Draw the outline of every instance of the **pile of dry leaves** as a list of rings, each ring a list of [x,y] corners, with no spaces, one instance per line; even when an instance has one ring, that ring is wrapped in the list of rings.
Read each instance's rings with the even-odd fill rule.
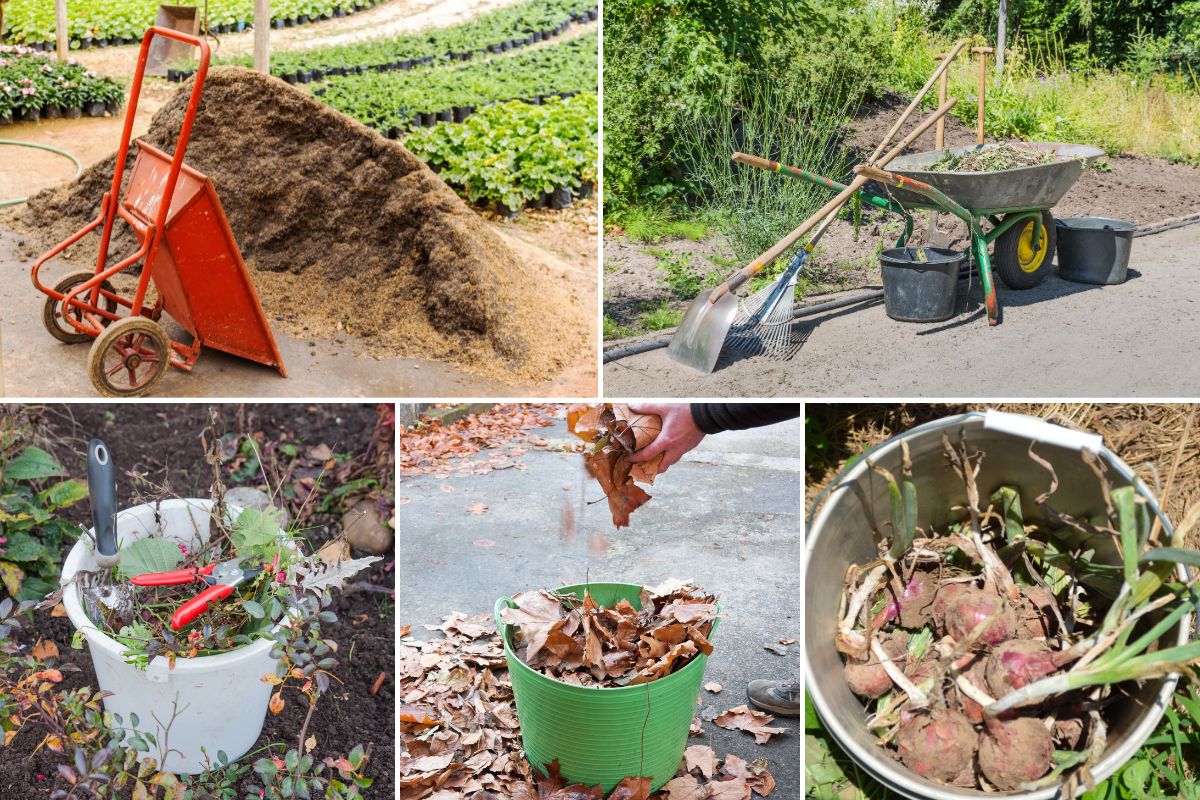
[[[495,467],[491,463],[466,460],[482,450],[499,448],[513,441],[539,446],[546,445],[546,440],[528,432],[533,429],[552,425],[555,417],[561,418],[562,407],[543,404],[496,404],[489,412],[471,415],[447,425],[436,419],[425,417],[420,426],[400,430],[398,449],[398,474],[403,477],[432,473],[460,471],[489,471]]]
[[[714,649],[708,638],[719,614],[715,596],[702,594],[700,587],[672,580],[662,586],[642,590],[640,598],[641,611],[624,599],[612,607],[601,607],[586,590],[582,601],[575,595],[542,590],[522,592],[511,599],[515,606],[502,610],[500,618],[514,628],[513,646],[526,664],[558,680],[579,685],[610,687],[642,684],[661,678],[687,665],[698,654],[710,655]]]
[[[418,643],[402,628],[398,667],[400,691],[401,749],[399,764],[401,795],[406,800],[605,800],[601,788],[566,784],[552,763],[546,776],[537,775],[523,755],[513,695],[500,640],[490,613],[470,616],[454,612],[439,626],[425,625],[426,630],[442,632],[443,636]],[[694,745],[687,748],[677,775],[657,792],[649,794],[645,779],[630,777],[612,790],[607,800],[749,800],[770,795],[776,785],[763,758],[750,762],[729,753],[721,763],[710,746]],[[748,731],[760,744],[783,729],[766,727],[774,718],[739,706],[714,718],[715,725]],[[703,732],[698,718],[693,720],[692,735]]]
[[[662,423],[660,416],[638,414],[631,411],[627,404],[605,404],[575,408],[567,413],[568,430],[593,447],[585,455],[585,465],[589,474],[598,481],[607,498],[614,524],[617,528],[628,526],[630,514],[652,497],[635,482],[653,484],[663,453],[646,462],[633,464],[628,461],[628,456],[652,443],[661,431]]]

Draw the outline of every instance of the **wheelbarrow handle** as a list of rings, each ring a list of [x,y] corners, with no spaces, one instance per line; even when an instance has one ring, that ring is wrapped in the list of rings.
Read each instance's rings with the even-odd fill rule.
[[[776,162],[756,156],[740,152],[735,152],[731,155],[733,161],[746,164],[761,169],[769,171],[780,171],[782,165]]]
[[[150,26],[143,37],[129,99],[110,193],[115,207],[120,201],[120,191],[151,43],[155,36],[161,36],[197,46],[200,50],[200,58],[191,95],[186,110],[180,133],[161,198],[153,233],[155,241],[149,248],[148,255],[152,257],[165,222],[181,169],[210,62],[210,47],[204,39],[184,32],[157,26]],[[108,215],[105,221],[98,254],[97,272],[104,268],[116,213]]]

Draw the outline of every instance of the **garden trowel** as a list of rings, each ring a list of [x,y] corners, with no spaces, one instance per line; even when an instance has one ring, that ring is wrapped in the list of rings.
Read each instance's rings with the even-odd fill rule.
[[[100,606],[124,615],[132,606],[132,591],[125,584],[114,584],[111,579],[111,571],[120,561],[116,529],[117,499],[115,473],[110,452],[102,440],[92,439],[88,446],[88,487],[91,506],[94,537],[94,559],[98,568],[82,586],[82,593],[88,615],[97,620],[106,616]]]

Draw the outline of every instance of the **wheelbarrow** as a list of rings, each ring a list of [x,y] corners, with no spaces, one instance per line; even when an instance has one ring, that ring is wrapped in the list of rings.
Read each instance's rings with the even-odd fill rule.
[[[256,291],[211,180],[183,162],[211,58],[208,43],[197,36],[161,27],[150,27],[143,37],[110,191],[103,195],[98,218],[41,256],[32,266],[32,282],[46,297],[42,323],[54,338],[69,344],[94,340],[88,358],[89,377],[100,394],[116,397],[145,395],[162,379],[168,365],[190,372],[204,345],[276,368],[286,378],[286,370]],[[141,141],[136,142],[138,151],[124,196],[120,195],[135,116],[151,43],[157,35],[199,47],[200,61],[173,156]],[[38,280],[43,265],[97,229],[101,237],[95,269],[71,273],[51,286]],[[114,227],[119,218],[133,229],[138,245],[135,252],[110,265],[109,251]],[[140,263],[140,274],[132,298],[119,293],[110,280],[120,272],[135,270]],[[190,341],[174,341],[161,322],[164,312],[186,332]],[[148,304],[147,291],[153,282],[156,299]]]
[[[1028,143],[1029,147],[1052,151],[1060,158],[1050,163],[984,173],[928,171],[928,167],[945,155],[943,149],[894,158],[887,170],[867,164],[854,168],[857,176],[870,179],[860,194],[870,204],[903,216],[906,226],[897,246],[903,246],[912,229],[911,210],[930,209],[949,213],[963,220],[969,231],[968,255],[972,256],[978,269],[990,325],[998,324],[1000,311],[993,278],[993,270],[1009,288],[1019,290],[1036,287],[1050,271],[1055,243],[1055,226],[1051,210],[1102,151],[1096,147],[1063,143]],[[738,153],[734,160],[840,191],[846,189],[845,185],[806,170]],[[993,146],[985,144],[953,148],[947,151],[955,155]]]

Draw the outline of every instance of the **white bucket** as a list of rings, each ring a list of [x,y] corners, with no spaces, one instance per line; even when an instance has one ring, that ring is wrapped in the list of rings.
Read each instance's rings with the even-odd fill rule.
[[[145,671],[124,662],[124,646],[96,628],[85,613],[78,583],[66,590],[63,600],[69,619],[87,640],[100,689],[114,693],[103,701],[107,711],[121,715],[125,729],[132,729],[131,715],[139,717],[139,730],[155,735],[159,748],[151,747],[150,755],[160,757],[159,749],[170,748],[158,766],[165,772],[195,774],[216,763],[218,751],[223,751],[231,761],[245,754],[257,741],[265,719],[272,686],[259,678],[275,672],[276,660],[269,655],[274,643],[265,639],[220,655],[176,660],[173,670],[164,656],[153,657]],[[140,505],[120,511],[115,521],[120,546],[157,533],[191,547],[208,540],[211,499],[169,499],[157,504]],[[69,553],[64,564],[61,582],[65,585],[78,571],[98,569],[92,542],[82,537]],[[241,509],[228,505],[229,517],[235,518]],[[197,583],[197,593],[205,587]]]

